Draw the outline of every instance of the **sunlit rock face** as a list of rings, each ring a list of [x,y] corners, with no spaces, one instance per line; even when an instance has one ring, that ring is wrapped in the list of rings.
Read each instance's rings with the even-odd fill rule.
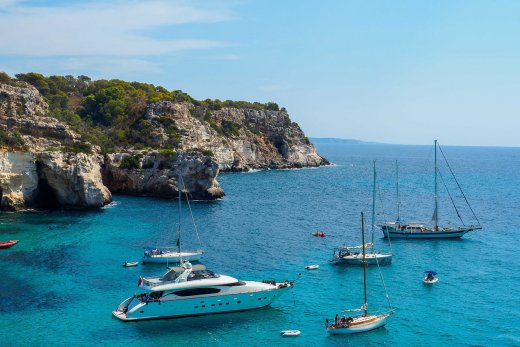
[[[231,108],[227,107],[213,111],[186,102],[176,103],[168,101],[164,101],[149,105],[145,113],[144,118],[150,121],[154,128],[153,132],[156,143],[160,145],[167,142],[168,136],[164,128],[164,118],[172,120],[179,130],[180,136],[180,148],[184,150],[203,149],[211,152],[213,157],[222,171],[247,171],[251,169],[280,168],[296,168],[326,165],[330,163],[318,154],[314,146],[296,123],[292,122],[286,111],[277,111]],[[232,131],[225,132],[231,127]]]

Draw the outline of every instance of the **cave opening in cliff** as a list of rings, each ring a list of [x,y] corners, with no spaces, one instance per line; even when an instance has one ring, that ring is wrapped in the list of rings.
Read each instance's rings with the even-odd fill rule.
[[[49,209],[58,209],[60,206],[59,202],[52,188],[50,187],[45,179],[40,178],[38,182],[38,188],[36,197],[35,201],[35,205],[40,208]]]

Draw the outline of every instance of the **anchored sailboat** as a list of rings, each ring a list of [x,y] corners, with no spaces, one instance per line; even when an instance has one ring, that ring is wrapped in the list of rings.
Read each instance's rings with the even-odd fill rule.
[[[434,194],[434,210],[432,220],[432,226],[418,223],[401,223],[400,219],[399,210],[400,206],[398,184],[397,182],[397,217],[396,221],[387,222],[379,226],[383,232],[385,237],[402,238],[412,238],[416,239],[423,238],[459,238],[470,231],[483,229],[482,228],[466,197],[454,175],[445,157],[436,140],[434,142],[435,155]],[[478,225],[465,226],[459,213],[454,204],[454,206],[463,225],[456,227],[443,227],[439,226],[438,215],[439,206],[438,199],[438,180],[437,151],[438,146],[448,166],[452,175],[476,221]]]
[[[373,183],[372,206],[372,222],[371,224],[372,228],[371,241],[372,242],[357,246],[345,246],[334,248],[331,262],[338,264],[362,265],[366,263],[368,265],[382,265],[391,263],[392,259],[392,253],[386,253],[376,252],[374,248],[374,238],[375,216],[376,177],[376,171],[375,160],[373,166]],[[359,251],[363,248],[370,251],[364,255]]]
[[[352,317],[343,317],[340,319],[337,314],[336,317],[333,321],[333,323],[329,323],[329,320],[326,320],[326,331],[330,334],[345,334],[366,332],[380,327],[385,325],[387,318],[393,314],[393,310],[385,286],[385,293],[389,303],[390,311],[382,314],[368,315],[367,291],[366,268],[367,263],[366,260],[366,252],[364,238],[364,216],[361,212],[362,232],[362,241],[363,267],[364,301],[363,305],[359,308],[353,309],[343,310],[342,313],[351,312],[363,312],[363,315]],[[381,279],[385,284],[381,273]]]
[[[180,263],[182,260],[187,261],[199,261],[203,254],[203,250],[189,251],[181,252],[181,198],[183,183],[182,177],[179,174],[178,179],[178,209],[179,217],[177,235],[177,243],[176,247],[156,247],[152,248],[146,247],[142,261],[144,263]],[[196,234],[200,245],[200,240],[187,195],[186,193],[186,199],[190,212]]]

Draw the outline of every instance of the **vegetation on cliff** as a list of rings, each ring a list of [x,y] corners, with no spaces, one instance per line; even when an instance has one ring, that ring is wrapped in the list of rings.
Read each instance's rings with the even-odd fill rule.
[[[254,102],[206,99],[202,101],[197,100],[180,90],[169,91],[163,87],[139,82],[128,82],[120,80],[93,80],[86,76],[51,76],[47,77],[37,73],[17,74],[14,79],[0,71],[0,83],[15,85],[17,81],[24,81],[36,87],[49,105],[50,115],[67,124],[75,131],[81,135],[83,140],[100,146],[104,153],[127,148],[141,149],[146,148],[165,149],[178,147],[182,133],[173,120],[165,117],[157,120],[162,124],[169,140],[159,146],[153,140],[153,127],[150,121],[142,117],[148,104],[161,101],[188,102],[194,105],[193,116],[202,121],[209,123],[221,136],[233,138],[238,136],[241,126],[231,121],[224,121],[218,125],[212,120],[212,112],[228,107],[275,111],[280,110],[276,103],[270,102],[265,104]],[[18,143],[20,139],[16,136],[7,137],[0,134],[0,143]],[[206,110],[201,114],[197,113],[195,108]],[[75,151],[81,151],[87,148],[75,148]],[[256,130],[248,127],[248,131],[255,132]]]

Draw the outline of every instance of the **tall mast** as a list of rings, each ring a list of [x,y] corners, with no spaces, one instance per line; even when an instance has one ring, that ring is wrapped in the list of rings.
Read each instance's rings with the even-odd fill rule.
[[[434,231],[438,231],[438,194],[437,189],[438,191],[437,172],[437,140],[434,140],[435,158],[435,181],[434,190],[435,188],[434,197],[435,201],[434,214],[433,218],[434,220]]]
[[[182,186],[183,184],[181,175],[178,175],[178,238],[177,243],[179,255],[181,252],[181,198]]]
[[[399,178],[398,167],[398,163],[397,159],[395,163],[396,165],[396,184],[397,198],[397,217],[396,221],[399,222],[400,220],[400,204],[399,185]]]
[[[365,248],[364,227],[364,216],[363,212],[361,212],[362,230],[362,240],[363,260],[363,264],[364,284],[364,306],[363,304],[364,311],[364,315],[366,318],[367,314],[367,298],[366,277],[366,259]]]
[[[372,199],[373,197],[372,206],[372,216],[371,225],[372,223],[371,230],[372,234],[371,235],[371,241],[373,245],[374,239],[374,235],[375,215],[375,209],[376,189],[376,163],[374,159],[373,166],[373,190]]]

